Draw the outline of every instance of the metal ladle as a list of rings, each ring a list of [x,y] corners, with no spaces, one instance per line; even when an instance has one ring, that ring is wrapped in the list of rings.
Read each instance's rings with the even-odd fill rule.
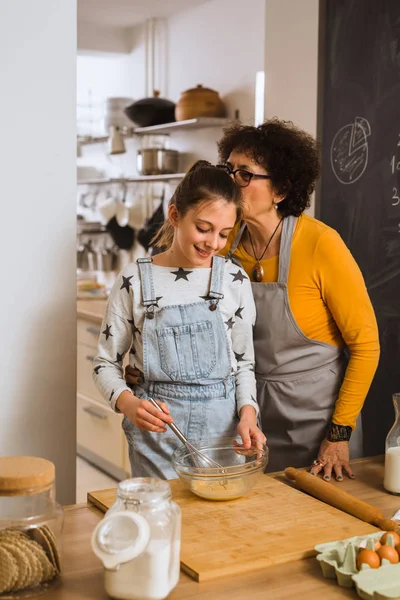
[[[188,440],[176,425],[172,423],[173,424],[167,424],[169,427],[178,438],[188,449],[192,456],[194,462],[197,467],[201,468],[203,466],[199,463],[199,459],[206,463],[207,467],[218,468],[224,473],[225,471],[224,467],[220,464],[212,459],[208,457],[199,450],[192,444]],[[154,399],[149,397],[148,399],[156,408],[162,412],[164,412],[162,409]]]

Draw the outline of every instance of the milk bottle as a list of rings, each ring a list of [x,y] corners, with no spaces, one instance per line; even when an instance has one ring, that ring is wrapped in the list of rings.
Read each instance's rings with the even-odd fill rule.
[[[385,461],[384,488],[393,494],[400,495],[400,393],[393,394],[393,401],[395,413],[395,421],[386,438]]]

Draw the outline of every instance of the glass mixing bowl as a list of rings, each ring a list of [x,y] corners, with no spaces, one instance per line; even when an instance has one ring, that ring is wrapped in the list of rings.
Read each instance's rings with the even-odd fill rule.
[[[259,448],[253,446],[249,449],[244,449],[234,443],[241,444],[240,438],[229,437],[191,442],[194,446],[208,457],[221,465],[223,469],[200,466],[198,460],[186,446],[179,447],[172,456],[172,465],[178,476],[191,492],[207,500],[220,501],[230,500],[242,497],[252,489],[266,468],[268,461],[268,449],[266,444]]]

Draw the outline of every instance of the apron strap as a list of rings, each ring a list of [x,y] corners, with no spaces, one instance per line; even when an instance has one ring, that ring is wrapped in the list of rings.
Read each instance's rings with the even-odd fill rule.
[[[290,215],[283,219],[279,258],[279,267],[278,282],[281,283],[287,284],[290,264],[291,249],[293,233],[297,223],[298,218]],[[247,224],[243,222],[226,257],[234,261],[234,254],[239,244]]]
[[[226,256],[228,259],[232,260],[233,255],[237,248],[239,244],[244,231],[246,227],[246,223],[244,222],[243,222],[233,242],[229,251]]]
[[[278,283],[287,284],[288,279],[290,262],[292,241],[293,234],[298,218],[290,215],[283,219],[279,258],[279,264]]]
[[[213,298],[218,300],[224,298],[223,289],[224,274],[225,258],[221,256],[214,255],[212,264],[210,285],[208,293],[208,298]]]
[[[157,302],[154,289],[154,285],[152,265],[152,257],[138,258],[136,262],[137,262],[140,274],[143,305],[147,307],[154,305],[156,305]]]

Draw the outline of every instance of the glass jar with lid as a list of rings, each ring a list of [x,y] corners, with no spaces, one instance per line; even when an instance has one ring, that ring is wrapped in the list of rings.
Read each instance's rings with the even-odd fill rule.
[[[92,549],[103,562],[105,569],[105,589],[110,596],[124,600],[161,600],[167,597],[178,582],[180,570],[180,544],[181,512],[179,506],[171,500],[171,490],[167,481],[154,478],[132,478],[119,483],[117,491],[117,500],[94,530],[92,537]]]
[[[400,393],[396,393],[392,395],[395,415],[395,420],[386,438],[385,449],[385,462],[384,485],[385,489],[395,495],[400,495]]]
[[[0,599],[11,598],[23,598],[40,594],[44,592],[59,579],[61,567],[60,561],[63,512],[55,499],[55,468],[52,462],[38,457],[14,456],[12,457],[0,457]]]

